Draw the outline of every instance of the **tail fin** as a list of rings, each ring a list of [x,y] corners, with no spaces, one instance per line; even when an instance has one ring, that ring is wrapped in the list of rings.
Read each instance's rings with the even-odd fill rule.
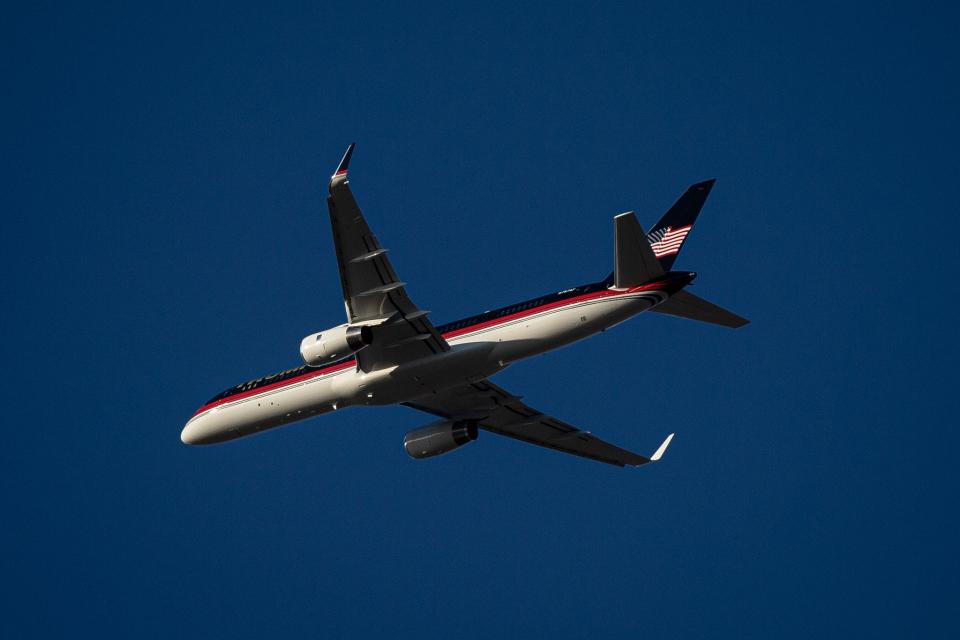
[[[749,323],[749,321],[735,314],[696,296],[685,289],[673,294],[670,298],[651,309],[652,311],[664,314],[691,319],[732,328],[739,328]]]
[[[693,226],[716,180],[712,179],[691,186],[653,227],[647,235],[650,244],[664,271],[670,270],[681,248]]]

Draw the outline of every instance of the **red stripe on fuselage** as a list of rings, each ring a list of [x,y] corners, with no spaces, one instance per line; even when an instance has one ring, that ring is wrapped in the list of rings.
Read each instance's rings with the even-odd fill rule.
[[[299,376],[242,392],[210,403],[203,406],[196,411],[194,415],[195,416],[207,410],[226,403],[256,395],[325,374],[343,370],[355,366],[357,360],[351,360],[330,367],[312,370],[305,373]]]
[[[622,295],[645,291],[652,291],[665,288],[665,282],[656,282],[623,290],[615,290],[609,289],[564,299],[490,320],[442,334],[445,339],[458,337],[482,329],[488,328],[524,317],[533,315],[557,308],[589,300]],[[212,402],[201,407],[195,412],[194,417],[217,406],[286,386],[308,379],[346,369],[356,365],[356,359],[326,368],[312,370],[299,376],[246,391]]]
[[[532,315],[556,308],[569,305],[588,300],[596,299],[662,288],[663,283],[658,282],[623,290],[614,290],[608,289],[561,300],[524,310],[505,316],[493,319],[443,334],[444,338],[453,338],[482,329],[494,326],[523,317]]]

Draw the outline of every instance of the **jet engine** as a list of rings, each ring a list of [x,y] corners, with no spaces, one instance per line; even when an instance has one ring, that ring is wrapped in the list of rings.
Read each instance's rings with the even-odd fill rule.
[[[421,459],[437,456],[453,450],[476,439],[478,435],[477,421],[469,420],[456,421],[444,420],[410,432],[404,437],[404,447],[408,455],[416,459]]]
[[[309,335],[302,340],[300,347],[300,354],[307,365],[318,366],[350,355],[359,351],[370,344],[373,338],[371,329],[367,326],[353,326],[346,324],[324,331]]]

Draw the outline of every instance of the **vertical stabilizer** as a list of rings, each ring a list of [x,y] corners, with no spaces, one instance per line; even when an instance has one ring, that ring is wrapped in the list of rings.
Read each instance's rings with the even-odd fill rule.
[[[706,200],[716,180],[712,179],[691,186],[651,229],[647,237],[655,255],[665,271],[669,271],[672,267]]]

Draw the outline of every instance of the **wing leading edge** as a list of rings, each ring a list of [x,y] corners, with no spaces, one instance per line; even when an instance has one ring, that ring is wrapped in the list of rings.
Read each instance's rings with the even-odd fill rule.
[[[618,466],[640,466],[660,459],[669,445],[674,434],[668,436],[653,455],[648,457],[619,448],[569,424],[542,413],[528,406],[515,396],[487,380],[483,380],[450,389],[406,405],[410,407],[448,419],[475,419],[479,427],[490,432],[559,451]]]

